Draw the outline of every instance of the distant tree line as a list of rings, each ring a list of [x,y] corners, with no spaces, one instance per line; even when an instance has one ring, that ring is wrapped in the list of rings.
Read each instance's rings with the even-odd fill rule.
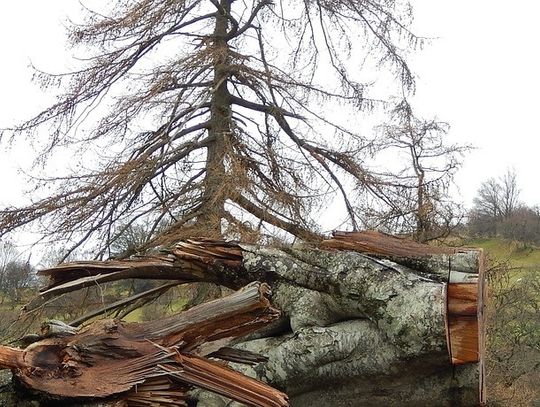
[[[540,244],[540,206],[529,206],[520,201],[520,192],[516,172],[508,169],[505,174],[497,178],[492,177],[482,183],[474,200],[474,205],[469,215],[469,231],[472,235],[482,237],[499,237],[536,244]]]

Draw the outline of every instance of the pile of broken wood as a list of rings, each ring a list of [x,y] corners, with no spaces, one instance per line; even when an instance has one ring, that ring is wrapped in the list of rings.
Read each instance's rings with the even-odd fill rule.
[[[41,392],[50,398],[68,399],[113,397],[128,406],[177,406],[188,405],[187,390],[193,386],[220,394],[250,406],[288,406],[287,395],[263,383],[236,372],[216,359],[247,363],[259,362],[261,357],[251,353],[226,347],[231,340],[255,331],[279,316],[279,311],[271,306],[268,300],[270,292],[267,284],[253,283],[229,296],[203,304],[174,316],[143,323],[127,323],[116,320],[99,320],[79,330],[54,320],[44,324],[41,336],[24,349],[0,346],[0,368],[11,368],[17,380],[30,389]]]

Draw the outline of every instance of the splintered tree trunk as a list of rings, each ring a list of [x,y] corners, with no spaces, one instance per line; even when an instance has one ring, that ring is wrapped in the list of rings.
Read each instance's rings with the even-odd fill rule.
[[[41,273],[50,276],[50,284],[30,307],[37,306],[58,294],[94,284],[126,278],[153,278],[174,279],[185,282],[206,281],[237,288],[254,281],[264,281],[272,285],[273,302],[285,315],[265,331],[235,344],[236,352],[248,351],[267,356],[268,360],[251,367],[233,365],[245,373],[269,383],[287,393],[293,406],[307,406],[478,405],[484,401],[483,366],[483,301],[482,252],[477,250],[437,248],[410,242],[373,232],[359,233],[339,233],[315,247],[266,247],[202,240],[180,242],[164,255],[127,261],[91,262],[65,264]],[[204,405],[220,406],[216,398]]]
[[[19,349],[0,345],[0,369],[10,368],[18,382],[32,391],[36,391],[59,404],[65,404],[72,400],[113,399],[112,404],[120,406],[188,406],[188,388],[195,387],[204,389],[250,406],[281,407],[289,406],[286,395],[261,382],[243,375],[207,358],[220,358],[221,351],[226,357],[232,352],[220,349],[234,338],[253,332],[279,316],[279,311],[271,307],[267,298],[270,292],[266,284],[255,283],[227,297],[206,303],[174,316],[144,323],[126,323],[115,320],[102,320],[78,330],[57,321],[50,322],[42,333],[42,337],[24,349]],[[236,351],[236,360],[242,361],[245,353],[250,360],[254,356],[250,353]]]

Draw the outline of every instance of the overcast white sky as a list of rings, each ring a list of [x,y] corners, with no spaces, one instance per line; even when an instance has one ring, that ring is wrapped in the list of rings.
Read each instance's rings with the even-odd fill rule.
[[[522,191],[522,199],[529,204],[540,204],[539,172],[540,166],[540,145],[539,134],[540,58],[538,52],[540,2],[527,0],[505,2],[498,0],[449,1],[433,0],[411,0],[416,10],[417,27],[424,35],[441,37],[416,59],[416,71],[421,77],[418,82],[417,99],[419,104],[451,124],[451,136],[474,144],[479,148],[468,156],[458,178],[464,202],[470,202],[482,180],[503,173],[506,167],[513,167],[517,171]]]
[[[427,116],[434,115],[452,125],[450,136],[454,139],[474,144],[478,149],[466,157],[464,166],[457,179],[461,192],[461,199],[469,206],[481,180],[502,174],[508,166],[517,170],[524,201],[530,204],[540,203],[540,189],[537,182],[540,157],[537,122],[540,90],[540,62],[537,54],[540,29],[537,19],[540,12],[540,2],[528,0],[516,0],[510,3],[496,0],[452,1],[428,0],[410,0],[416,10],[415,30],[418,34],[439,38],[412,59],[412,68],[419,76],[415,101],[421,113]],[[0,37],[2,41],[0,72],[0,128],[30,115],[46,105],[47,101],[30,81],[32,73],[28,65],[30,61],[42,69],[58,71],[65,68],[65,46],[63,24],[68,14],[74,15],[79,6],[75,0],[19,0],[0,4]],[[0,151],[0,172],[2,180],[0,203],[20,193],[22,187],[14,169],[19,162],[25,162],[30,155],[20,148],[6,153],[2,147]]]

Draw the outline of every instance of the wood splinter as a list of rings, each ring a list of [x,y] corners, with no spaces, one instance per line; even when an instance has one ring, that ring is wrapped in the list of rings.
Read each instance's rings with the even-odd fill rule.
[[[20,383],[32,390],[41,392],[52,398],[95,398],[122,397],[129,406],[144,405],[150,398],[161,405],[187,406],[187,392],[193,386],[217,393],[250,406],[259,407],[275,407],[288,406],[288,399],[285,394],[261,382],[234,371],[222,364],[206,359],[211,353],[213,357],[219,356],[215,348],[225,345],[233,339],[251,333],[277,318],[280,314],[278,310],[271,307],[268,298],[270,291],[268,285],[255,282],[227,297],[206,303],[171,317],[143,323],[128,323],[116,320],[101,320],[81,329],[53,334],[22,349],[0,345],[0,368],[9,368]]]

